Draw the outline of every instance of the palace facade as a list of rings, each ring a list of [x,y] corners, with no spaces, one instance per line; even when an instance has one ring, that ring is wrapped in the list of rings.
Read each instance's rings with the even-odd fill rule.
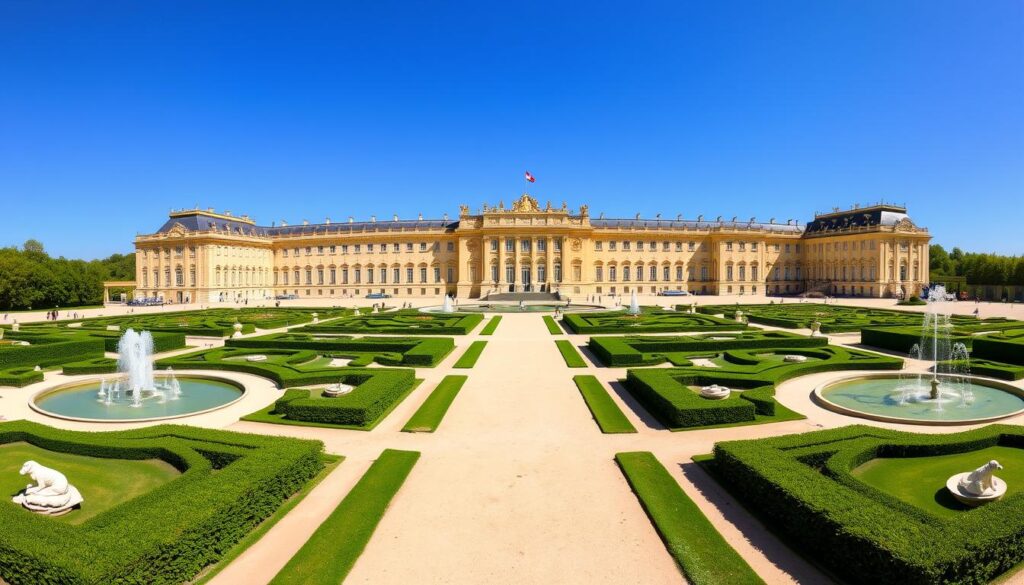
[[[197,209],[173,211],[159,231],[136,237],[136,297],[160,297],[173,302],[210,302],[260,299],[285,294],[300,297],[337,297],[384,293],[395,296],[440,296],[445,293],[475,299],[499,292],[554,292],[568,298],[677,290],[700,294],[794,294],[815,291],[834,296],[897,297],[918,294],[928,283],[928,231],[915,225],[900,206],[878,205],[815,215],[810,223],[723,219],[661,219],[611,219],[590,216],[586,204],[577,210],[542,205],[526,193],[509,207],[484,205],[477,213],[462,205],[458,218],[354,221],[259,226],[250,217]]]

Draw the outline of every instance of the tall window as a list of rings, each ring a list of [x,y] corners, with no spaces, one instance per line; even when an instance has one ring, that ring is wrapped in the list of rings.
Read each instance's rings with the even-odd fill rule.
[[[498,282],[499,278],[499,268],[497,264],[491,265],[491,282]]]
[[[448,267],[446,273],[447,278],[446,281],[447,283],[451,283],[455,282],[454,273],[454,268],[452,267]]]
[[[436,283],[440,283],[441,281],[441,276],[440,267],[434,267],[433,270],[433,282]]]
[[[561,264],[555,264],[554,267],[555,277],[555,281],[560,283],[563,279],[562,274],[562,268]]]
[[[427,268],[425,267],[421,267],[419,271],[420,281],[420,283],[426,283],[427,281]]]
[[[505,241],[505,251],[508,252],[515,252],[514,245],[515,242],[513,238],[506,238]]]
[[[728,281],[732,281],[733,279],[733,266],[729,264],[726,268],[726,280]]]
[[[598,282],[603,282],[603,267],[599,266],[595,268],[595,281]]]
[[[614,282],[617,280],[617,267],[613,266],[609,266],[609,281]]]

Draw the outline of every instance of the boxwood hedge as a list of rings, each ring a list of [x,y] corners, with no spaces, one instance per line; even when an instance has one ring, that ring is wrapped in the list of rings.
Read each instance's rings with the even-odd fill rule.
[[[562,320],[572,331],[579,334],[616,333],[686,332],[739,330],[746,329],[747,325],[731,320],[723,319],[707,315],[657,309],[644,308],[640,315],[632,316],[621,310],[595,313],[566,313]]]
[[[0,443],[27,442],[48,450],[94,457],[141,460],[159,458],[183,472],[179,477],[139,497],[128,500],[79,525],[57,522],[12,505],[0,505],[0,579],[13,584],[78,584],[185,583],[212,564],[320,471],[323,446],[320,442],[169,425],[134,430],[98,433],[60,430],[29,422],[0,422]]]
[[[781,331],[752,331],[738,333],[685,336],[649,336],[591,337],[588,343],[589,349],[606,365],[612,367],[622,367],[659,364],[670,360],[670,353],[703,351],[708,352],[744,348],[809,347],[820,347],[829,344],[826,337],[809,337]]]
[[[305,326],[300,330],[304,332],[332,333],[391,334],[420,335],[464,335],[470,333],[484,318],[482,314],[476,313],[461,314],[457,313],[428,313],[413,309],[345,317],[331,322]]]
[[[624,386],[643,406],[669,428],[686,428],[756,421],[756,415],[774,416],[778,405],[774,399],[775,386],[781,382],[795,377],[829,371],[865,369],[900,369],[903,363],[901,359],[835,346],[813,348],[774,348],[766,356],[759,350],[727,350],[722,354],[725,364],[720,367],[644,368],[628,370]],[[692,387],[717,384],[741,391],[721,400],[703,399]],[[810,358],[804,362],[785,362],[777,359],[778,354],[799,354]]]
[[[344,376],[331,378],[332,383],[340,381],[356,387],[351,393],[336,397],[325,397],[320,389],[290,388],[275,404],[269,414],[282,416],[286,420],[356,427],[371,427],[399,401],[416,383],[413,370],[381,369],[356,374],[349,370]]]
[[[329,352],[333,354],[350,352],[354,354],[374,354],[373,360],[383,365],[395,366],[434,367],[455,348],[453,338],[437,337],[407,338],[393,337],[368,337],[354,338],[346,336],[320,336],[300,331],[272,334],[264,336],[225,340],[225,345],[229,347],[291,349],[305,349]]]
[[[790,543],[847,582],[868,584],[885,583],[923,584],[946,583],[985,583],[1024,560],[1024,497],[1010,497],[949,519],[936,516],[860,481],[850,473],[858,466],[878,457],[922,457],[968,452],[997,445],[1024,448],[1024,431],[1020,427],[996,425],[950,435],[914,434],[858,425],[797,435],[717,443],[711,468],[733,495]],[[944,486],[921,486],[931,491]]]

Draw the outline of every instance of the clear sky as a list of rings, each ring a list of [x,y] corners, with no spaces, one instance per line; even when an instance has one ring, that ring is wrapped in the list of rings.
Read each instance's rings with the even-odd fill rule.
[[[885,200],[907,204],[913,220],[930,228],[937,243],[972,250],[1024,254],[1024,1],[949,1],[551,2],[201,2],[174,0],[79,2],[0,0],[0,246],[38,237],[51,253],[88,258],[131,250],[134,234],[155,231],[171,207],[212,207],[255,216],[259,222],[310,220],[456,214],[459,204],[507,203],[522,192],[525,169],[538,177],[530,191],[542,201],[588,203],[592,212],[621,217],[666,215],[811,219],[815,211]]]

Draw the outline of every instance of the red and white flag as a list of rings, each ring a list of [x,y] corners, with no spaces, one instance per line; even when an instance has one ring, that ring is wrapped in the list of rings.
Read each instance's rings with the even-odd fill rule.
[[[528,182],[533,183],[535,182],[535,178],[529,171],[525,171],[525,178]]]

